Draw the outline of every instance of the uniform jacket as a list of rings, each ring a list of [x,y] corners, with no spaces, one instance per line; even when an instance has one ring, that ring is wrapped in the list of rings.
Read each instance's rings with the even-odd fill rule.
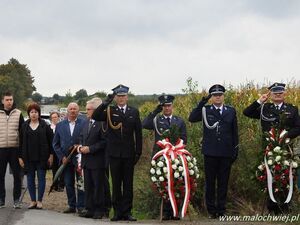
[[[263,109],[263,115],[268,118],[272,118],[276,119],[272,122],[261,119],[261,106],[263,106],[256,101],[255,101],[243,111],[243,114],[248,117],[261,120],[261,124],[263,132],[268,132],[271,128],[271,126],[275,126],[282,122],[284,127],[288,132],[287,137],[292,138],[294,138],[300,135],[300,120],[297,107],[287,103],[283,103],[280,109],[276,111],[275,105],[272,103],[265,103]],[[283,114],[285,118],[286,117],[285,121],[280,121],[280,114]]]
[[[83,124],[83,119],[79,118],[78,117],[75,123],[75,126],[72,137],[70,131],[69,122],[67,119],[63,120],[56,125],[55,134],[54,133],[53,144],[53,148],[56,154],[60,161],[65,156],[66,158],[69,154],[68,149],[75,144],[79,144],[79,138],[80,134]]]
[[[202,153],[207,156],[224,157],[229,157],[236,158],[238,154],[238,132],[236,112],[234,108],[227,105],[223,105],[222,115],[219,113],[213,105],[208,105],[204,106],[205,102],[201,101],[196,108],[193,109],[189,116],[189,122],[195,122],[202,121],[202,109],[203,105],[206,109],[206,115],[208,123],[211,127],[215,122],[219,121],[219,126],[213,129],[208,129],[204,123],[203,125]]]
[[[114,129],[107,123],[107,130],[106,134],[107,142],[107,148],[109,156],[113,157],[128,158],[134,157],[137,155],[141,155],[142,151],[142,130],[141,121],[139,115],[139,111],[135,108],[127,105],[126,111],[124,115],[117,106],[110,106],[110,111],[111,121],[114,126],[119,125],[117,124],[122,123],[122,129]],[[107,115],[106,106],[103,104],[97,108],[93,114],[92,118],[98,121],[107,121]]]
[[[93,169],[101,168],[105,168],[107,167],[107,163],[105,159],[105,151],[106,143],[105,139],[104,139],[101,131],[102,127],[101,126],[101,122],[95,120],[89,132],[88,131],[90,120],[88,119],[84,121],[83,127],[80,136],[80,144],[84,146],[89,146],[90,153],[86,154],[82,154],[82,159],[81,164],[82,168]]]
[[[161,135],[165,130],[169,129],[172,125],[176,125],[179,129],[180,133],[180,137],[183,141],[185,145],[187,142],[187,138],[186,127],[185,123],[183,119],[177,116],[172,115],[170,126],[167,120],[164,116],[165,115],[157,115],[156,124],[157,130],[156,130],[154,122],[155,123],[154,119],[156,115],[156,114],[152,112],[143,120],[142,124],[143,128],[150,130],[154,130],[155,134],[155,141],[154,145],[153,150],[156,150],[156,142],[160,140],[161,140]]]
[[[47,162],[50,155],[54,153],[52,147],[53,133],[49,125],[42,119],[39,120],[39,125],[37,129],[37,133],[39,138],[39,158],[40,162],[43,169],[47,169]],[[29,127],[30,119],[23,123],[22,128],[20,134],[20,149],[19,156],[23,159],[25,166],[25,170],[28,169],[28,157],[30,154],[30,146],[28,146],[28,131]]]

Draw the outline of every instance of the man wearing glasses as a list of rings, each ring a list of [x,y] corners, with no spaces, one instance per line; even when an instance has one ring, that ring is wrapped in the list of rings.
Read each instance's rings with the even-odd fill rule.
[[[189,121],[194,122],[203,121],[203,128],[202,151],[204,158],[205,180],[205,192],[206,206],[209,214],[209,218],[213,219],[219,216],[224,216],[226,209],[226,201],[229,177],[232,163],[236,160],[238,153],[238,133],[236,112],[234,108],[224,104],[224,97],[225,89],[222,85],[216,84],[209,89],[209,95],[202,98],[197,107],[193,109],[189,116]],[[211,97],[212,105],[205,105]]]

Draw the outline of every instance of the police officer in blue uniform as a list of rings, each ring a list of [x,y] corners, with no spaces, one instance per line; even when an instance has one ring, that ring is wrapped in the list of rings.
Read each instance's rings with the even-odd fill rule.
[[[236,112],[234,108],[224,104],[224,96],[225,88],[221,85],[217,84],[210,87],[208,96],[202,98],[197,107],[193,109],[189,116],[189,122],[196,122],[203,121],[203,129],[202,152],[204,156],[205,182],[206,193],[205,191],[206,206],[209,214],[209,218],[216,218],[219,216],[223,216],[226,210],[226,200],[228,184],[232,163],[235,161],[238,155],[238,133]],[[205,105],[211,97],[212,105]]]
[[[243,114],[248,117],[255,119],[259,119],[261,123],[262,131],[265,132],[269,132],[272,127],[276,127],[281,129],[285,129],[288,131],[286,137],[291,139],[295,138],[300,135],[300,120],[297,107],[284,101],[285,97],[285,84],[277,82],[268,87],[269,92],[261,95],[260,98],[244,109]],[[283,212],[288,212],[288,204],[281,204],[279,205],[275,203],[269,198],[267,202],[267,207],[270,212],[274,212],[274,214],[279,214]],[[272,102],[266,102],[270,97]]]
[[[155,134],[155,142],[153,147],[153,151],[152,155],[154,155],[159,149],[156,142],[162,139],[162,134],[167,130],[171,128],[171,126],[178,126],[180,133],[180,137],[186,145],[187,137],[186,130],[186,126],[184,120],[177,116],[173,115],[173,102],[175,97],[171,95],[161,95],[158,99],[160,103],[157,105],[156,109],[152,112],[143,120],[142,124],[143,128],[150,130],[154,130]],[[180,218],[173,217],[173,213],[170,202],[168,202],[163,205],[163,220],[177,220]],[[158,113],[162,112],[162,114]]]
[[[139,159],[142,152],[142,127],[139,115],[139,111],[135,108],[128,105],[128,94],[129,88],[124,85],[119,85],[113,89],[113,94],[108,95],[106,99],[95,111],[91,117],[97,121],[107,121],[107,131],[106,135],[107,143],[107,149],[109,157],[110,168],[112,180],[112,203],[114,210],[114,215],[111,219],[111,221],[117,221],[121,220],[130,221],[137,221],[131,214],[133,197],[133,181],[134,167]],[[108,106],[115,98],[116,105]]]

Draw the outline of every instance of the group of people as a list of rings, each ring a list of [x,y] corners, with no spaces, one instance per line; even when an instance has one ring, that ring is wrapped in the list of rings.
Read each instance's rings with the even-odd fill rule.
[[[65,185],[68,201],[68,207],[63,213],[73,213],[78,212],[81,217],[100,219],[108,216],[111,203],[114,213],[110,221],[136,221],[132,214],[133,188],[134,168],[142,153],[142,129],[154,130],[155,135],[153,155],[159,150],[155,143],[162,138],[164,132],[174,126],[178,128],[180,138],[187,144],[187,136],[186,125],[183,119],[173,114],[173,102],[175,97],[171,95],[162,95],[158,98],[159,103],[155,109],[141,121],[138,109],[128,105],[128,94],[129,88],[124,85],[117,85],[103,102],[98,98],[94,98],[86,103],[87,119],[78,118],[79,108],[76,103],[69,103],[68,108],[67,118],[50,127],[40,118],[40,108],[38,104],[32,102],[27,109],[29,120],[25,122],[20,111],[14,107],[12,93],[6,93],[2,98],[3,107],[0,111],[0,207],[5,206],[5,195],[4,180],[7,163],[11,166],[14,177],[14,208],[20,208],[19,200],[21,192],[20,171],[21,166],[26,172],[31,202],[29,208],[42,209],[42,200],[45,188],[45,175],[46,169],[56,164],[56,168],[59,163],[65,164],[62,185]],[[201,148],[204,156],[205,190],[205,203],[210,218],[216,218],[225,214],[228,183],[232,164],[238,157],[239,144],[237,118],[236,111],[233,106],[225,105],[224,101],[225,89],[222,85],[217,84],[210,87],[208,96],[204,96],[195,108],[191,112],[188,119],[191,123],[203,121],[203,135]],[[294,138],[300,135],[300,121],[298,108],[284,101],[285,91],[285,84],[275,83],[268,88],[270,92],[261,95],[259,99],[244,110],[244,115],[251,118],[260,119],[263,131],[268,131],[271,126],[284,122],[287,130],[287,137]],[[169,202],[163,202],[163,220],[177,220],[181,218],[173,217],[173,211]],[[78,168],[82,168],[84,176],[84,191],[79,188],[75,189],[75,179],[79,179]],[[278,206],[269,201],[268,209],[276,214]],[[108,179],[109,167],[112,181],[112,197],[110,197],[110,189]],[[38,177],[38,198],[35,192],[35,171]],[[285,113],[289,116],[285,121],[281,121],[280,113]],[[76,154],[69,159],[70,149],[75,149]],[[270,97],[272,102],[266,102]],[[114,99],[116,104],[111,104]],[[211,104],[207,104],[210,99]]]

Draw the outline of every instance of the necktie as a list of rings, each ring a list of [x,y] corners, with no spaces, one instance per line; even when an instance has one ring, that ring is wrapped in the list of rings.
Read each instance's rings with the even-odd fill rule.
[[[91,127],[92,129],[93,121],[91,120],[90,119],[88,129],[88,133],[90,133]]]
[[[121,108],[121,111],[124,115],[124,108]]]
[[[169,124],[170,126],[171,121],[170,117],[167,117],[168,126]]]
[[[217,110],[221,116],[222,112],[220,108],[217,108]]]
[[[276,111],[279,111],[279,106],[278,105],[274,106],[276,107]]]

